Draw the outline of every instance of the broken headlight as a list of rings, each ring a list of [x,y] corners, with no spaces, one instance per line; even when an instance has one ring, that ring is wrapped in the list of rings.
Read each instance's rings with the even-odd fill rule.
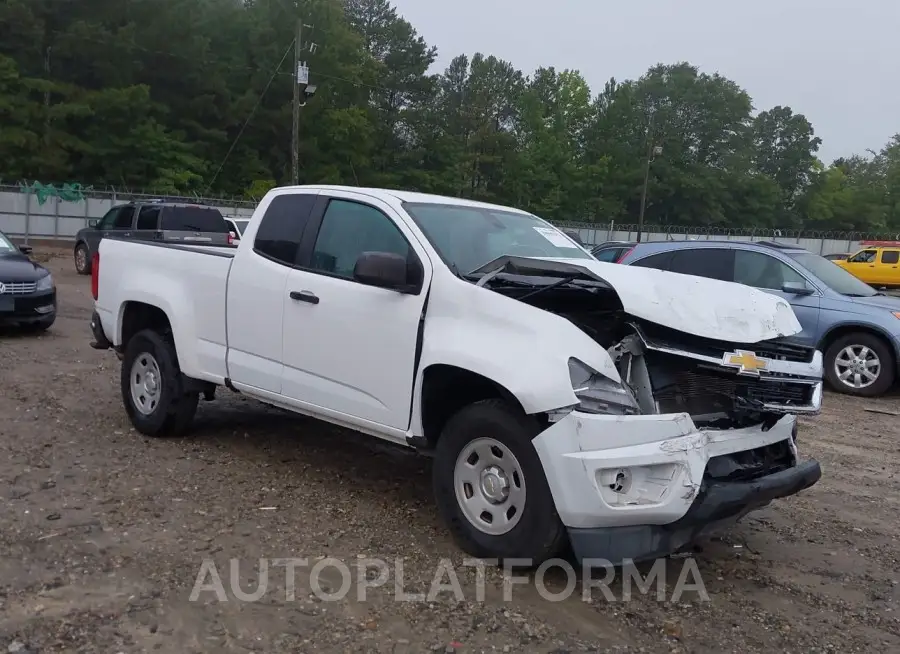
[[[631,415],[640,413],[639,405],[631,389],[625,385],[614,381],[594,370],[582,362],[574,358],[570,358],[568,363],[572,388],[579,402],[575,410],[596,414]]]

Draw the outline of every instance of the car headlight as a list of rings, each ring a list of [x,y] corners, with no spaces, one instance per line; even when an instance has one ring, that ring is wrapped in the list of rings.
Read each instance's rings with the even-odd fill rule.
[[[594,370],[582,362],[574,358],[570,358],[568,364],[573,391],[580,402],[576,409],[585,413],[604,414],[626,414],[630,415],[640,413],[639,405],[631,389],[624,385],[614,381]]]
[[[53,290],[55,286],[52,276],[52,274],[49,274],[37,280],[36,291],[46,291]]]

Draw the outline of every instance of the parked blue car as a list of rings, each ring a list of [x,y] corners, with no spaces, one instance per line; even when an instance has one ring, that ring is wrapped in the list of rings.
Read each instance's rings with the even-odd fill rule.
[[[802,332],[790,338],[799,344],[818,347],[824,354],[826,380],[833,389],[846,394],[870,397],[882,395],[894,386],[900,359],[900,298],[884,295],[826,259],[799,247],[779,243],[724,241],[670,241],[638,243],[619,260],[619,264],[649,267],[745,284],[783,297],[789,301],[802,327]]]

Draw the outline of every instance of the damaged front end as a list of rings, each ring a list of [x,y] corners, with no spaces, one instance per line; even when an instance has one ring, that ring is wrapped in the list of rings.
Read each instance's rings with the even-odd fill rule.
[[[630,312],[620,299],[622,291],[584,273],[577,276],[570,265],[556,262],[559,271],[535,261],[514,271],[494,274],[491,289],[567,319],[605,349],[622,380],[612,379],[574,358],[569,360],[570,379],[578,404],[547,413],[549,425],[534,439],[559,515],[568,529],[573,548],[579,559],[600,558],[615,563],[655,558],[676,552],[779,498],[790,496],[817,483],[822,473],[815,460],[800,461],[796,445],[797,415],[818,413],[822,404],[823,364],[821,352],[778,337],[742,343],[735,335],[767,332],[750,320],[764,321],[782,308],[752,294],[752,289],[734,288],[731,293],[760,304],[759,317],[733,312],[729,340],[716,340],[707,333],[695,334],[668,326],[645,305],[633,302],[645,315]],[[687,327],[683,312],[679,327]],[[748,327],[742,332],[736,317]]]
[[[631,388],[643,414],[688,413],[697,427],[728,429],[760,424],[771,428],[783,415],[814,414],[820,411],[823,391],[823,364],[821,351],[776,341],[753,344],[734,344],[693,337],[658,325],[628,321],[629,334],[607,350],[622,375],[623,383]]]

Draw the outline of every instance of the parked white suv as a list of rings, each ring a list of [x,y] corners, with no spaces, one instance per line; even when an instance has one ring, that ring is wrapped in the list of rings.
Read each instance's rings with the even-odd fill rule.
[[[530,559],[535,565],[558,554],[569,540],[577,556],[620,561],[665,555],[767,503],[814,485],[822,474],[816,461],[799,461],[795,442],[796,414],[818,412],[822,396],[822,353],[785,346],[779,339],[801,329],[785,300],[738,284],[599,262],[555,227],[524,211],[459,199],[377,189],[312,186],[274,189],[261,201],[236,249],[104,239],[93,263],[94,347],[113,347],[122,359],[121,395],[132,424],[144,435],[181,433],[191,424],[200,394],[211,400],[220,386],[270,404],[344,426],[433,456],[433,482],[438,509],[461,547],[476,557]]]

